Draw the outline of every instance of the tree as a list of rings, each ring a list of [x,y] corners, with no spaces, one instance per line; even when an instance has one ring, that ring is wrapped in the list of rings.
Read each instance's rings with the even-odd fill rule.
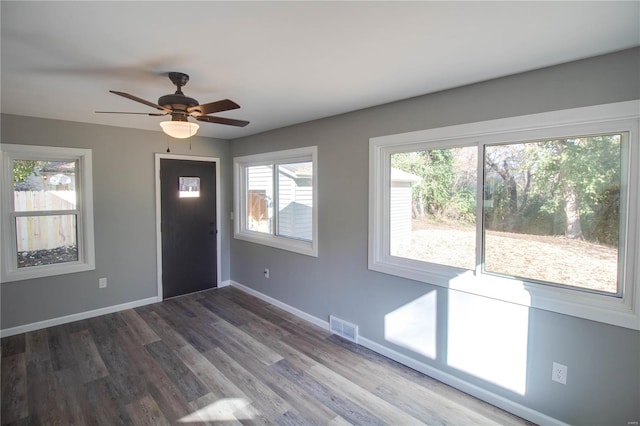
[[[25,182],[28,177],[36,174],[38,169],[42,166],[41,161],[29,160],[13,160],[13,174],[14,184]]]
[[[565,233],[565,237],[572,239],[583,239],[583,235],[581,221],[579,199],[576,179],[577,177],[575,169],[578,168],[579,162],[577,153],[578,149],[571,149],[578,146],[566,140],[556,142],[560,157],[558,175],[564,206],[566,219]]]
[[[620,180],[620,135],[604,135],[589,137],[544,141],[537,144],[539,148],[533,152],[537,166],[536,179],[538,190],[547,198],[542,208],[548,211],[563,209],[565,218],[565,237],[573,239],[584,239],[583,218],[591,216],[599,209],[598,205],[602,203],[604,195],[610,192],[612,187],[618,187]],[[619,221],[617,217],[608,220]]]
[[[519,230],[522,224],[523,213],[527,205],[531,183],[531,166],[527,159],[527,146],[522,144],[490,146],[486,148],[484,157],[486,172],[487,192],[486,196],[492,198],[492,208],[493,217],[490,221],[493,228],[499,223],[501,229],[512,232]]]
[[[421,182],[413,187],[413,214],[415,218],[423,219],[426,213],[435,216],[442,214],[452,197],[452,185],[454,180],[453,163],[453,156],[450,150],[432,150],[392,154],[390,166],[422,177]]]

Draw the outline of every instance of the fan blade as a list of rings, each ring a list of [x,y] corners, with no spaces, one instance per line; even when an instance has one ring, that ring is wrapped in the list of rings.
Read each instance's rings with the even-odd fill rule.
[[[197,116],[196,120],[210,123],[214,123],[235,126],[240,127],[244,127],[248,125],[249,121],[238,120],[234,119],[220,117],[210,116]]]
[[[130,94],[123,92],[114,91],[110,90],[110,92],[129,99],[146,105],[159,110],[164,111],[170,111],[168,109],[156,104]]]
[[[125,112],[105,111],[95,111],[95,113],[119,114],[134,114],[152,116],[164,116],[169,114],[169,112],[161,113],[151,113],[131,112]]]
[[[222,100],[210,103],[190,107],[186,110],[190,113],[195,112],[199,112],[203,115],[240,108],[240,106],[234,102],[228,99],[224,99],[226,100]]]

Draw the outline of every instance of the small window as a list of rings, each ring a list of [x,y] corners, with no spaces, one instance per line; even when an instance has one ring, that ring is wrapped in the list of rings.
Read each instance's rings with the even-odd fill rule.
[[[638,132],[640,102],[627,102],[490,121],[374,138],[370,140],[370,188],[369,269],[506,301],[632,328],[640,329],[640,287],[637,282],[638,222],[640,147]]]
[[[91,175],[91,150],[15,145],[3,144],[3,235],[8,236],[3,239],[3,282],[76,272],[94,269]]]
[[[317,244],[316,159],[317,147],[311,147],[235,158],[235,238],[258,243],[317,257]]]
[[[196,198],[200,197],[200,177],[179,177],[179,198]]]

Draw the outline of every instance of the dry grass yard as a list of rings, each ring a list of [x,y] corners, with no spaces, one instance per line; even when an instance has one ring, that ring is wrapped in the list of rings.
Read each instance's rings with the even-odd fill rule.
[[[534,278],[539,281],[554,282],[588,289],[615,293],[617,285],[617,248],[555,236],[545,236],[489,231],[486,236],[487,252],[485,256],[485,270],[493,273],[526,278]],[[449,224],[433,221],[420,221],[414,220],[411,244],[402,245],[393,251],[393,255],[469,269],[474,269],[476,236],[474,227],[464,227],[457,224]]]

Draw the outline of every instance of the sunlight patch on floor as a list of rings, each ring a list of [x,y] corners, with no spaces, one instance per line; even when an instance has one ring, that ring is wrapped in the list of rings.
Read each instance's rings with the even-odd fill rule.
[[[179,419],[179,423],[217,422],[227,421],[250,420],[256,416],[250,402],[243,398],[224,398],[216,401],[190,414]]]

